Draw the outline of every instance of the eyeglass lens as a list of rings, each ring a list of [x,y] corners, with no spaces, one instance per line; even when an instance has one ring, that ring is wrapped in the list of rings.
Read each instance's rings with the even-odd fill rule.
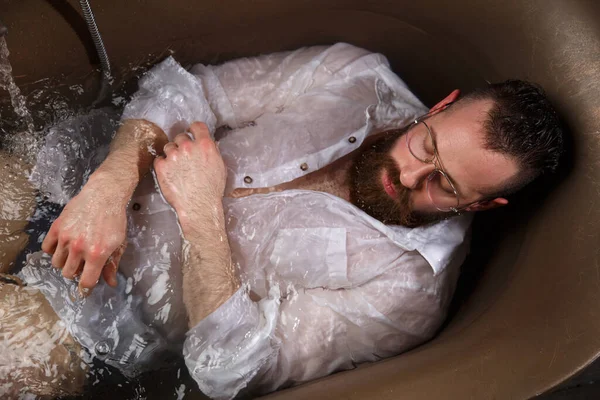
[[[427,189],[430,199],[436,208],[442,211],[449,211],[459,206],[459,198],[449,177],[436,166],[436,170],[431,173],[427,180]],[[407,132],[407,142],[409,150],[413,156],[423,163],[435,164],[435,149],[432,135],[423,122],[420,126],[415,126]]]

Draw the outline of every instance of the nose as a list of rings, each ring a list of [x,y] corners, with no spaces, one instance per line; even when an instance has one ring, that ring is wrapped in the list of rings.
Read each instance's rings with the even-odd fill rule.
[[[401,170],[400,177],[400,181],[403,186],[409,189],[413,190],[417,189],[428,176],[435,170],[435,166],[432,164],[422,162],[418,160],[414,159],[415,160],[408,165],[405,165]]]

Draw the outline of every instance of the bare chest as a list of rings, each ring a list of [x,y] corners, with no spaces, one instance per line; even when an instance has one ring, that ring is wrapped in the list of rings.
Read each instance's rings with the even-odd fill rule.
[[[325,167],[292,181],[269,187],[257,188],[237,188],[227,195],[227,197],[239,198],[257,194],[265,194],[275,192],[280,192],[286,190],[310,190],[324,192],[341,198],[345,200],[349,201],[349,188],[346,180],[347,170],[349,166],[349,160],[343,158]]]

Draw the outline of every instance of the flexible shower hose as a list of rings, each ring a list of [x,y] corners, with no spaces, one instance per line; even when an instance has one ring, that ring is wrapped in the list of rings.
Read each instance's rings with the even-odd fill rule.
[[[93,13],[89,4],[88,0],[80,0],[80,5],[90,33],[92,37],[98,56],[100,60],[103,73],[107,78],[111,78],[111,69],[109,59],[96,23]]]
[[[79,0],[84,18],[86,22],[91,35],[101,64],[102,72],[102,81],[100,90],[97,98],[92,105],[93,106],[103,101],[109,92],[112,76],[110,62],[105,47],[100,34],[92,11],[88,0]]]

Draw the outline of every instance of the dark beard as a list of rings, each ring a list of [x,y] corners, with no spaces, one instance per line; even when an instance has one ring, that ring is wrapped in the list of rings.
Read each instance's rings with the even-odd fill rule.
[[[384,132],[381,137],[363,150],[354,158],[353,163],[348,172],[348,180],[350,188],[350,201],[369,215],[385,224],[392,225],[403,225],[411,228],[419,226],[446,218],[446,213],[422,213],[412,210],[410,202],[410,191],[400,183],[400,172],[395,162],[389,154],[396,141],[406,133],[407,128]],[[392,199],[386,192],[380,178],[383,170],[385,170],[398,195],[396,199]]]

